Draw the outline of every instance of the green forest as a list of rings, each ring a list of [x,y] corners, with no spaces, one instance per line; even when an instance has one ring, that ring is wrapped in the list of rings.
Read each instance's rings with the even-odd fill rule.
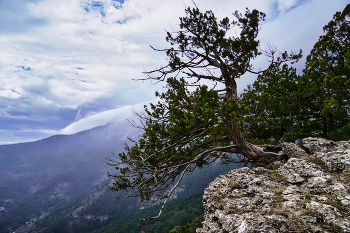
[[[205,187],[218,176],[235,168],[238,164],[222,164],[218,163],[207,169],[201,169],[190,175],[186,176],[182,182],[181,190],[177,193],[176,198],[171,200],[165,209],[161,218],[149,221],[142,220],[158,213],[160,206],[156,205],[140,210],[142,206],[137,198],[116,199],[116,192],[111,192],[106,186],[111,180],[104,182],[88,192],[81,195],[71,200],[67,203],[53,210],[46,216],[37,221],[36,224],[41,231],[49,233],[78,232],[138,232],[147,229],[147,232],[168,232],[176,227],[188,224],[203,213],[202,200],[202,193]],[[105,220],[95,217],[88,218],[85,216],[108,216]]]
[[[182,226],[191,223],[198,216],[203,215],[202,198],[202,193],[201,193],[191,195],[191,196],[170,202],[166,207],[162,216],[158,219],[148,221],[144,221],[143,219],[157,214],[160,206],[157,205],[150,208],[127,215],[100,229],[90,233],[112,233],[139,232],[143,231],[149,233],[162,233],[171,231],[172,232],[182,232],[178,226]]]

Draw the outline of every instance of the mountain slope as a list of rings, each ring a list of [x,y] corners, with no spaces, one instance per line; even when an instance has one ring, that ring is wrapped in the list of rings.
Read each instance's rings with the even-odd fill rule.
[[[213,180],[219,175],[227,172],[236,166],[217,163],[208,168],[196,170],[193,174],[185,176],[183,181],[172,199],[165,208],[161,220],[145,221],[141,219],[157,215],[161,206],[154,206],[147,208],[142,208],[138,198],[134,198],[116,199],[116,193],[108,190],[106,185],[109,181],[106,181],[80,196],[72,200],[64,206],[56,209],[37,222],[37,227],[45,233],[67,233],[88,232],[92,231],[97,232],[126,232],[122,229],[128,229],[128,232],[140,232],[146,229],[152,232],[154,227],[158,228],[168,224],[167,228],[172,229],[178,225],[182,225],[191,222],[194,218],[202,213],[201,194],[197,194],[202,192],[209,182]],[[185,199],[192,194],[196,194],[196,198],[198,198],[198,202],[189,204]],[[166,218],[172,218],[175,213],[178,222],[176,223]],[[169,221],[176,225],[170,225]]]
[[[119,200],[115,198],[116,194],[107,190],[106,186],[107,178],[106,172],[113,168],[106,165],[106,157],[111,158],[113,150],[116,154],[123,150],[127,137],[137,138],[139,131],[131,127],[125,122],[115,122],[71,135],[57,135],[34,142],[0,146],[0,232],[29,232],[33,231],[46,232],[86,232],[99,229],[111,223],[110,230],[125,215],[139,210],[140,206],[136,198]],[[190,176],[185,177],[178,192],[175,197],[180,198],[203,191],[207,184],[219,175],[233,169],[235,165],[222,165],[218,163],[209,168],[196,171]]]
[[[10,227],[15,228],[20,225],[33,218],[38,217],[51,208],[60,205],[77,196],[87,191],[107,178],[106,173],[109,168],[105,163],[107,157],[112,157],[112,151],[117,153],[123,150],[125,140],[127,135],[136,135],[137,132],[133,129],[126,126],[125,122],[120,122],[116,123],[112,123],[89,130],[70,135],[56,135],[48,138],[33,142],[8,145],[0,145],[0,207],[6,208],[0,215],[0,230],[1,232]]]

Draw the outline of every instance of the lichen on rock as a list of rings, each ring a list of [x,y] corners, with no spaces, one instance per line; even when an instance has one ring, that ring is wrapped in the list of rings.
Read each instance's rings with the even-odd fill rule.
[[[268,166],[269,170],[263,167],[235,169],[211,182],[204,192],[203,201],[205,221],[202,228],[197,229],[197,233],[219,233],[230,232],[234,233],[267,232],[350,232],[350,215],[349,162],[349,156],[350,142],[335,142],[328,140],[316,138],[308,138],[303,140],[303,144],[312,153],[308,155],[293,145],[287,146],[298,153],[295,157],[289,153],[290,159],[284,164],[280,163],[280,167]]]
[[[279,145],[287,155],[289,157],[298,157],[298,158],[307,154],[307,152],[303,149],[297,145],[293,143],[288,143],[284,142]]]

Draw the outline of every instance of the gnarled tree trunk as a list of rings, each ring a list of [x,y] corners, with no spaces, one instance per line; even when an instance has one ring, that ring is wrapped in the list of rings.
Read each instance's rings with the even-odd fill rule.
[[[287,158],[287,155],[283,152],[281,148],[274,145],[264,145],[265,148],[271,149],[276,152],[265,152],[261,146],[258,146],[248,142],[243,136],[239,127],[239,123],[233,123],[232,126],[231,140],[236,147],[237,153],[241,154],[250,160],[265,163],[270,163],[274,161],[285,159]],[[221,65],[222,76],[224,77],[226,89],[226,97],[230,98],[236,102],[238,101],[237,90],[237,85],[234,77],[229,77],[226,70],[224,64]]]
[[[246,141],[244,137],[242,136],[240,128],[238,123],[234,123],[232,127],[232,133],[233,131],[231,138],[233,142],[236,146],[237,153],[239,153],[251,160],[263,163],[270,163],[279,160],[286,159],[287,155],[281,150],[281,148],[274,145],[264,145],[267,149],[271,149],[277,151],[275,152],[265,152],[262,147],[252,144]]]

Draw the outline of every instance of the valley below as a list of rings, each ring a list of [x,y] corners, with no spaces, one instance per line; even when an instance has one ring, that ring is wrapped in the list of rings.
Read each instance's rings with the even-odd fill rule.
[[[149,229],[159,226],[160,222],[146,222],[141,220],[149,215],[158,215],[159,206],[154,206],[144,209],[137,198],[116,199],[116,193],[108,190],[107,185],[111,180],[107,178],[107,172],[113,168],[106,164],[108,158],[112,158],[114,153],[122,152],[127,141],[127,135],[134,138],[138,138],[138,131],[133,128],[126,126],[125,122],[116,122],[71,135],[57,135],[34,142],[6,145],[0,145],[0,232],[99,232],[99,228],[104,230],[100,232],[116,231],[116,229],[123,229],[123,224],[131,226],[125,219],[126,217],[133,222],[134,232],[139,232],[143,229]],[[183,219],[173,223],[173,227],[190,222],[203,212],[201,198],[204,188],[219,175],[233,169],[235,165],[225,165],[218,163],[209,168],[196,171],[184,179],[173,198],[178,203],[171,207],[167,207],[164,216],[171,212],[170,220],[175,216]],[[182,203],[188,202],[187,198],[197,199],[196,206],[188,207]],[[192,215],[185,211],[192,208]],[[164,217],[162,221],[167,221]]]

